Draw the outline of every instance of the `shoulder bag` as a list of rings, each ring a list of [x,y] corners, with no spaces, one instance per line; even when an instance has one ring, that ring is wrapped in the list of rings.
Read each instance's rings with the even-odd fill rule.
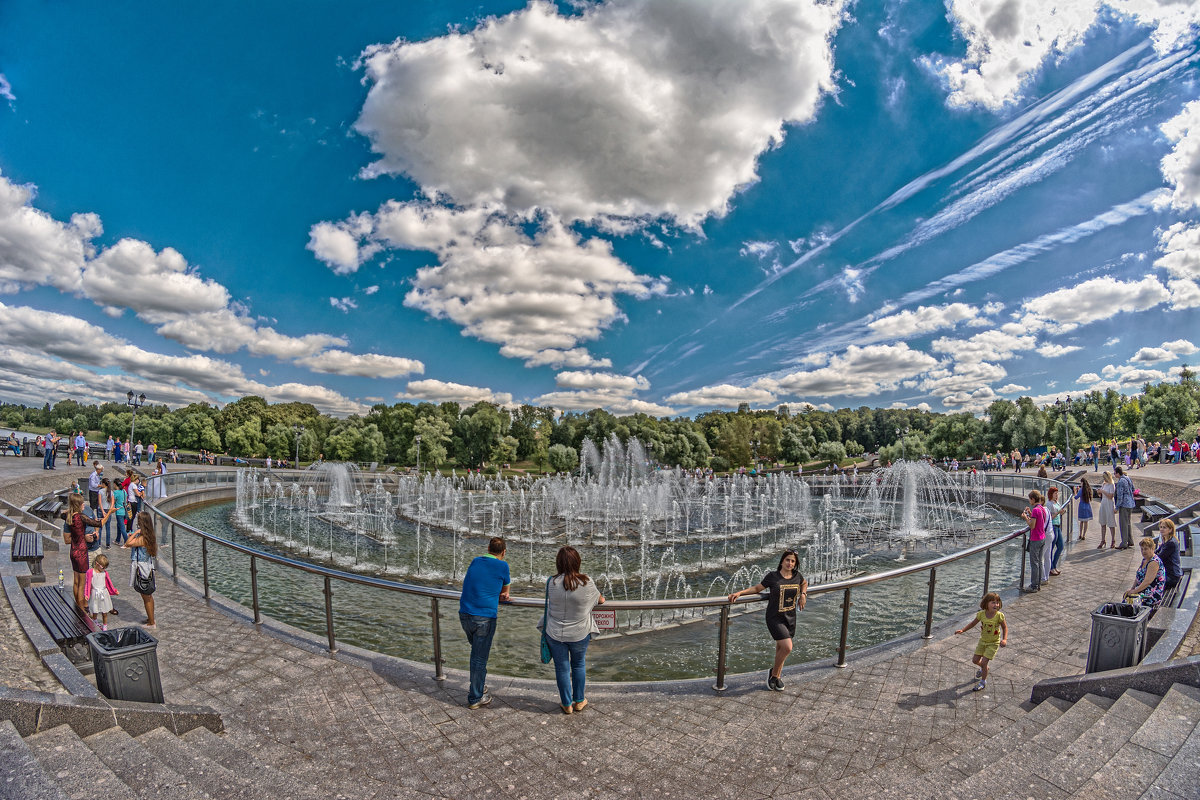
[[[550,584],[553,578],[552,577],[547,580],[546,589],[546,603],[542,622],[540,626],[541,630],[541,637],[540,641],[541,647],[541,660],[543,664],[549,663],[552,659],[552,655],[548,641],[546,631],[546,626],[548,615],[548,595]]]
[[[134,571],[133,588],[138,594],[145,595],[152,595],[156,588],[154,573],[155,572],[153,561],[138,561],[134,562],[136,566]]]

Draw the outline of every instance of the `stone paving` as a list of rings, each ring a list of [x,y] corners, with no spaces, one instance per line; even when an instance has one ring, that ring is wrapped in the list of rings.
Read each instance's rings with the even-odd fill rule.
[[[334,657],[314,647],[266,634],[209,606],[161,573],[157,601],[159,657],[167,700],[207,705],[223,713],[228,737],[273,765],[359,797],[560,797],[569,792],[584,797],[758,797],[851,798],[871,795],[881,788],[871,776],[887,764],[890,775],[919,773],[940,754],[960,754],[1027,712],[1031,686],[1042,678],[1081,673],[1086,659],[1091,610],[1131,585],[1137,551],[1096,551],[1089,542],[1069,548],[1062,573],[1037,593],[1006,601],[1011,646],[999,652],[986,691],[972,693],[974,635],[947,635],[974,613],[971,607],[927,642],[918,640],[871,658],[851,658],[848,668],[796,665],[785,670],[786,692],[770,692],[762,685],[771,648],[764,630],[761,673],[730,677],[728,691],[717,696],[708,680],[647,684],[589,684],[589,710],[569,717],[559,713],[553,683],[489,675],[494,704],[473,713],[464,707],[466,674],[451,669],[443,686],[432,679],[432,667],[379,656],[366,661],[346,651]],[[111,549],[120,625],[141,622],[141,603],[127,586],[127,552]],[[47,556],[46,575],[58,575],[54,558],[65,560],[66,550]]]

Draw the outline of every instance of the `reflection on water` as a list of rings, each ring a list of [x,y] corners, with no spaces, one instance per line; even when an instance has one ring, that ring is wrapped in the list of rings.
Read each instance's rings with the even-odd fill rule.
[[[713,617],[655,631],[595,640],[588,650],[589,677],[599,680],[661,680],[713,676],[717,658],[717,620]],[[432,663],[429,599],[333,581],[335,630],[337,641],[420,662]],[[923,626],[929,573],[921,573],[857,589],[854,593],[848,643],[855,649],[887,641]],[[258,568],[259,602],[264,614],[323,637],[325,633],[323,582],[322,578],[260,561]],[[499,674],[553,679],[552,665],[541,665],[536,626],[541,617],[541,610],[504,607],[501,612],[489,668]],[[799,618],[795,649],[789,664],[835,656],[841,617],[841,593],[813,596]],[[981,594],[984,554],[939,568],[934,620],[973,615]],[[761,604],[731,622],[727,660],[730,673],[767,669],[774,649],[762,622]],[[218,546],[207,548],[212,590],[250,606],[249,557]],[[178,514],[180,520],[225,538],[273,553],[272,547],[239,533],[232,523],[234,502],[208,505]],[[440,602],[443,656],[448,666],[466,670],[469,651],[457,620],[457,605],[453,600]],[[991,580],[993,588],[1013,585],[1020,571],[1020,540],[993,552]],[[176,557],[180,571],[198,578],[201,574],[200,540],[179,530]],[[750,586],[778,564],[777,552],[754,560],[741,575]],[[866,555],[858,565],[870,572],[896,567],[895,554]],[[526,582],[515,593],[533,597],[537,592]],[[461,588],[458,583],[426,583],[453,589]],[[478,553],[464,553],[466,560],[485,551],[482,541]],[[931,550],[921,560],[941,555]],[[618,612],[620,618],[640,612]]]

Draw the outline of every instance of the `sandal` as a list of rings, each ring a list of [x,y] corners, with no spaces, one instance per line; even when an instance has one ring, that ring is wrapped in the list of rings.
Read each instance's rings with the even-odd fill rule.
[[[1103,550],[1105,547],[1105,543],[1102,541],[1098,546],[1096,549],[1099,550]]]

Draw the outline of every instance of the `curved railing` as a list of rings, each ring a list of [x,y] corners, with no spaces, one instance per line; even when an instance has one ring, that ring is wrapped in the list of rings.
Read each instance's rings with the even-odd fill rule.
[[[208,553],[208,542],[249,556],[251,605],[254,623],[262,623],[258,589],[258,561],[263,561],[323,578],[326,632],[329,652],[337,652],[334,622],[332,580],[428,598],[431,606],[432,659],[436,680],[445,680],[440,629],[439,600],[460,600],[459,591],[406,583],[335,569],[271,553],[228,540],[178,520],[149,501],[146,508],[154,516],[163,544],[170,543],[172,578],[178,580],[175,540],[179,529],[200,538],[203,593],[206,600],[211,599]],[[947,556],[875,574],[808,587],[808,596],[842,592],[841,619],[836,667],[845,667],[853,590],[920,572],[929,572],[928,591],[923,638],[931,639],[938,568],[984,552],[983,593],[989,592],[993,550],[1029,533],[1024,527]],[[732,603],[725,597],[642,600],[611,600],[604,608],[620,611],[659,611],[675,609],[720,609],[715,690],[725,689],[727,643],[731,607],[766,600],[767,594],[741,597]],[[169,495],[235,485],[237,470],[206,470],[166,474],[163,485]],[[1044,487],[1047,480],[1009,474],[994,487],[985,485],[985,490],[1005,494],[1024,494],[1028,489]],[[544,605],[544,598],[514,596],[508,605],[541,609]],[[1019,584],[1024,585],[1026,562],[1022,557]]]

